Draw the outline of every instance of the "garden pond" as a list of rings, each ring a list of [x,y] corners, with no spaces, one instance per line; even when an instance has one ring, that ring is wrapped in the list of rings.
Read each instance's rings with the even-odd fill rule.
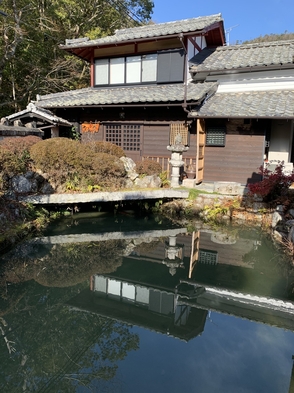
[[[293,362],[294,348],[294,276],[287,260],[272,243],[270,238],[256,229],[240,227],[213,229],[196,222],[188,228],[157,216],[137,217],[129,210],[114,215],[106,212],[80,213],[56,221],[48,227],[41,237],[28,240],[1,256],[0,299],[0,392],[56,392],[177,393],[181,392],[216,393],[283,393],[294,392]]]

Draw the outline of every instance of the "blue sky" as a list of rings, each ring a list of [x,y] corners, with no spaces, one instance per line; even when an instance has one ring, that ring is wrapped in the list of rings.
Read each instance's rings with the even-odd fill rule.
[[[278,34],[284,33],[285,31],[294,32],[294,0],[248,0],[244,1],[222,0],[206,0],[202,1],[190,0],[180,0],[176,1],[166,0],[154,0],[154,11],[151,19],[156,23],[159,23],[221,13],[224,20],[225,30],[229,30],[229,43],[232,44],[255,38],[261,35],[269,34],[273,33]]]

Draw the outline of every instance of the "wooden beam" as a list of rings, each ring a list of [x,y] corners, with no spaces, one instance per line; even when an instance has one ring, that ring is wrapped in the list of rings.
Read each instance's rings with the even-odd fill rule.
[[[189,41],[191,42],[194,47],[195,48],[200,52],[202,49],[197,43],[194,37],[189,37]]]

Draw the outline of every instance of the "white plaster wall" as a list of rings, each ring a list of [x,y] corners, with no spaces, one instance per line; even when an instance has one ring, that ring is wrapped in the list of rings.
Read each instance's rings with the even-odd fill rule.
[[[278,90],[284,89],[285,90],[294,89],[294,70],[292,69],[290,70],[274,70],[254,72],[244,73],[232,73],[224,75],[210,75],[205,79],[208,81],[213,81],[218,80],[219,84],[218,93],[238,92],[251,91],[255,91]]]
[[[192,41],[188,40],[187,54],[187,58],[190,59],[196,55],[199,51],[194,46],[191,42]],[[197,39],[196,40],[196,42],[201,49],[205,48],[207,46],[205,37],[203,36],[198,36],[193,38]]]
[[[189,60],[196,55],[196,54],[200,52],[195,47],[190,40],[188,40],[187,49],[187,57],[186,70],[187,80],[189,83],[192,79],[191,76],[189,72]],[[201,49],[205,48],[207,45],[206,41],[205,36],[196,36],[198,37],[193,37],[196,41],[196,42]]]
[[[290,162],[291,154],[292,139],[293,129],[293,121],[281,120],[272,120],[271,135],[268,158],[270,162],[272,160],[279,161],[283,161],[286,163]]]

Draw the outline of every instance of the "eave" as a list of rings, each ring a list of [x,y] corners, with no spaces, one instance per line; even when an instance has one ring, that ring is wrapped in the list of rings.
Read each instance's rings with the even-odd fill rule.
[[[94,44],[90,42],[89,45],[85,44],[79,47],[72,47],[68,45],[59,45],[59,48],[84,60],[90,63],[93,56],[94,50],[98,49],[116,47],[122,47],[126,45],[142,43],[155,42],[177,38],[179,39],[184,37],[185,38],[199,36],[205,36],[208,46],[224,45],[225,41],[225,37],[224,32],[223,25],[221,22],[217,22],[204,29],[182,33],[178,34],[179,33],[173,34],[154,37],[142,38],[126,40],[114,43]]]

